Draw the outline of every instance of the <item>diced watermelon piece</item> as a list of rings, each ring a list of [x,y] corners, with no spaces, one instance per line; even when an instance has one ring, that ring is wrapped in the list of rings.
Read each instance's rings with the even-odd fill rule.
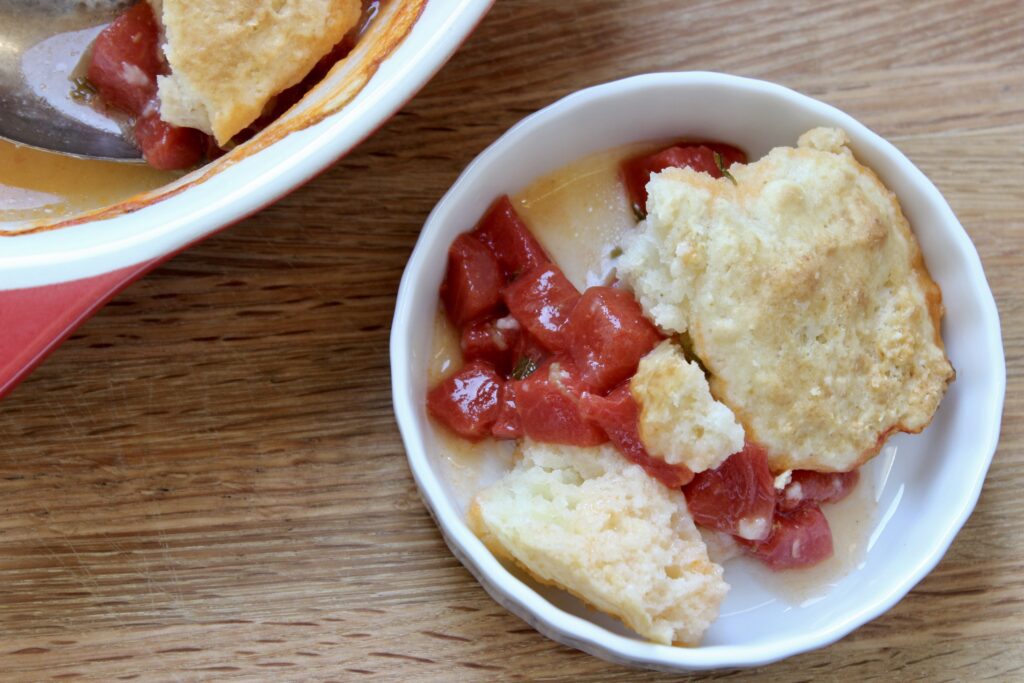
[[[506,278],[511,281],[521,274],[550,261],[543,249],[515,210],[508,196],[504,195],[493,204],[474,230],[472,234],[490,249],[497,259]]]
[[[466,365],[458,372],[448,377],[427,393],[427,409],[432,416],[460,436],[472,441],[477,441],[488,435],[500,412],[499,395],[503,381],[490,364],[480,361],[475,361]]]
[[[504,282],[498,263],[488,248],[468,234],[461,234],[453,242],[449,249],[446,275],[441,287],[440,294],[449,318],[453,324],[460,328],[470,321],[494,312],[501,304],[501,293]]]
[[[642,309],[631,293],[623,290],[601,286],[588,288],[572,311],[567,326],[570,343],[569,349],[583,380],[595,393],[603,393],[635,374],[640,359],[662,340],[656,327],[644,317]]]
[[[748,540],[764,540],[771,531],[776,495],[774,488],[774,479],[769,468],[765,451],[755,444],[747,442],[742,451],[732,455],[716,469],[698,473],[684,491],[689,509],[696,523],[705,527],[732,534]]]
[[[460,343],[464,361],[483,360],[491,363],[502,376],[507,377],[513,368],[520,354],[521,344],[521,327],[518,322],[510,316],[502,318],[491,317],[478,319],[463,327]]]
[[[580,415],[579,403],[584,387],[571,360],[563,356],[557,356],[541,366],[524,380],[511,382],[524,435],[537,441],[578,446],[594,446],[608,441],[603,431]]]
[[[515,383],[505,381],[499,393],[499,411],[491,432],[494,437],[500,439],[516,439],[523,436],[522,424],[518,413],[515,390]]]
[[[210,137],[196,129],[178,127],[167,123],[160,118],[155,105],[137,120],[135,128],[135,138],[145,160],[151,167],[161,170],[177,170],[189,168],[196,165],[204,158]]]
[[[148,102],[155,97],[157,88],[156,77],[163,69],[159,51],[159,30],[149,2],[138,2],[118,17],[99,34],[93,44],[87,75],[102,99],[106,102],[136,116],[141,115]]]
[[[808,503],[795,510],[787,511],[780,510],[776,512],[770,534],[766,540],[759,542],[739,541],[748,554],[752,555],[773,570],[781,570],[813,566],[832,556],[833,552],[832,534],[826,518],[817,503]]]
[[[792,510],[809,503],[814,503],[818,504],[836,502],[846,497],[856,485],[859,480],[859,470],[842,473],[827,473],[804,470],[794,470],[791,475],[791,479],[784,489],[778,494],[778,507],[784,510]]]
[[[746,163],[746,156],[742,151],[734,147],[718,143],[706,143],[696,145],[692,144],[672,146],[655,153],[634,157],[621,162],[621,172],[631,204],[642,214],[646,213],[647,192],[646,187],[652,174],[671,167],[686,167],[705,172],[716,178],[722,177],[714,158],[714,153],[718,152],[722,158],[722,164],[726,168],[733,163]]]
[[[623,384],[605,397],[589,393],[583,394],[580,403],[581,414],[586,419],[599,425],[619,451],[628,459],[644,468],[648,474],[670,488],[678,488],[693,480],[694,473],[684,465],[673,465],[649,454],[642,442],[638,428],[638,408],[629,390],[628,384]]]
[[[505,288],[503,295],[508,309],[524,328],[549,350],[555,352],[568,350],[570,343],[565,330],[566,323],[573,308],[580,299],[580,294],[558,267],[552,264],[543,264],[524,273]]]

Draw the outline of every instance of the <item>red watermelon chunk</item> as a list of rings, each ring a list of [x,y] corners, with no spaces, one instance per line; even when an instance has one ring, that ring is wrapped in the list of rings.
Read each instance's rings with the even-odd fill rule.
[[[630,201],[641,214],[646,214],[647,191],[646,186],[652,174],[671,167],[686,167],[705,172],[716,178],[722,177],[714,156],[716,152],[720,154],[723,167],[727,168],[733,163],[746,163],[746,156],[742,151],[731,146],[717,143],[706,143],[697,145],[678,145],[667,148],[653,154],[643,155],[622,161],[621,173]]]
[[[856,485],[859,480],[859,470],[842,473],[825,473],[806,470],[793,470],[789,484],[778,494],[778,507],[783,510],[793,510],[803,505],[811,503],[819,504],[836,502],[846,497]]]
[[[567,357],[557,356],[542,365],[524,380],[511,382],[523,434],[537,441],[578,446],[594,446],[608,441],[604,432],[581,415],[579,404],[584,387],[571,360]]]
[[[492,316],[475,320],[464,327],[461,335],[460,346],[465,361],[482,360],[491,363],[501,376],[507,376],[512,370],[518,358],[521,345],[521,328],[518,322],[510,316],[498,318]]]
[[[99,34],[94,42],[87,72],[88,78],[104,101],[135,116],[140,115],[157,92],[156,78],[163,68],[159,51],[159,30],[149,2],[139,2],[120,15]]]
[[[501,292],[504,282],[497,261],[488,248],[468,234],[461,234],[454,241],[449,249],[447,271],[441,287],[440,295],[450,320],[459,329],[468,322],[493,312],[501,304]]]
[[[833,543],[830,528],[824,514],[816,503],[809,503],[791,511],[777,510],[768,538],[760,542],[751,542],[738,539],[747,552],[774,570],[781,570],[813,566],[833,555]]]
[[[580,294],[555,264],[543,264],[524,273],[505,288],[503,295],[508,309],[521,325],[547,349],[554,352],[568,350],[571,341],[565,331],[569,315],[580,298]]]
[[[571,355],[580,371],[582,379],[594,392],[603,393],[635,374],[640,359],[662,340],[658,330],[644,316],[641,308],[630,292],[610,287],[599,286],[588,288],[572,311],[567,324]]]
[[[624,384],[605,397],[585,392],[580,401],[580,407],[583,417],[599,425],[619,451],[629,460],[641,466],[651,476],[670,488],[678,488],[690,482],[694,476],[691,470],[684,465],[673,465],[649,454],[640,439],[638,428],[638,408],[629,390],[628,384]]]
[[[147,164],[159,170],[175,170],[189,168],[199,163],[205,156],[211,138],[199,130],[175,126],[167,123],[160,118],[155,103],[137,119],[134,131],[136,141]]]
[[[522,424],[518,412],[514,382],[505,382],[499,393],[499,410],[495,421],[492,427],[491,432],[494,437],[500,439],[516,439],[523,436]]]
[[[490,208],[471,234],[490,249],[498,261],[506,278],[512,280],[521,274],[550,261],[544,251],[515,210],[508,196],[503,194]]]
[[[427,394],[427,409],[431,415],[458,435],[471,441],[478,441],[491,433],[491,429],[500,414],[499,393],[504,382],[489,363],[474,361],[464,366],[461,370],[445,379]]]
[[[773,477],[769,468],[765,450],[747,441],[743,450],[732,455],[716,469],[698,473],[684,491],[689,509],[696,523],[702,526],[735,535],[748,540],[764,540],[771,531],[776,496]]]

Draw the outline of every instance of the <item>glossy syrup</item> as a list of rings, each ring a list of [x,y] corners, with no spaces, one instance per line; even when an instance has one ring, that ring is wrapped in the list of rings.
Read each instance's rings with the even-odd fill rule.
[[[110,205],[169,183],[180,175],[156,170],[145,165],[85,159],[48,152],[0,140],[0,235],[4,232],[3,222],[51,220]]]

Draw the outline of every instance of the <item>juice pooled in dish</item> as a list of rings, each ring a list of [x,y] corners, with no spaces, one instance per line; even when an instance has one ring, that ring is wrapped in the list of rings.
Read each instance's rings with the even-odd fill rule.
[[[696,645],[717,614],[728,588],[697,527],[777,572],[816,566],[834,555],[834,540],[822,507],[845,498],[858,483],[857,467],[878,452],[889,433],[924,429],[953,376],[939,333],[941,300],[898,203],[872,172],[855,161],[842,130],[816,129],[803,135],[795,148],[778,148],[751,164],[739,149],[718,143],[687,143],[612,155],[575,180],[603,194],[556,222],[550,212],[572,212],[574,202],[549,202],[562,188],[535,187],[515,204],[504,196],[451,245],[440,297],[443,314],[439,341],[457,334],[459,353],[436,378],[426,398],[428,412],[453,438],[483,445],[465,457],[493,458],[507,441],[514,453],[505,476],[475,492],[468,509],[468,523],[493,552],[520,565],[541,582],[560,586],[655,642]],[[533,234],[531,222],[546,226],[546,233]]]
[[[0,222],[9,221],[49,220],[117,203],[130,197],[165,185],[177,178],[178,174],[141,165],[74,157],[40,150],[0,139]],[[0,226],[0,237],[5,233]]]

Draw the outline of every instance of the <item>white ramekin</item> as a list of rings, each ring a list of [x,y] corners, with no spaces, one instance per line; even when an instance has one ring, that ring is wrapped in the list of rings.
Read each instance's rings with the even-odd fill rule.
[[[937,564],[974,508],[998,440],[1005,387],[1005,367],[997,310],[974,246],[938,190],[898,149],[842,111],[778,85],[719,73],[653,73],[597,86],[570,95],[521,121],[475,159],[431,212],[402,279],[392,331],[391,354],[394,407],[414,477],[451,550],[497,601],[551,638],[615,662],[674,671],[760,665],[832,643],[892,607]],[[897,435],[862,472],[876,492],[877,506],[863,563],[833,585],[825,597],[793,607],[744,572],[726,574],[732,588],[721,615],[699,648],[668,647],[643,641],[558,593],[523,580],[496,559],[469,530],[439,465],[434,428],[424,409],[438,288],[444,271],[448,246],[457,234],[471,227],[496,195],[518,191],[539,176],[590,153],[636,141],[684,137],[737,143],[755,159],[776,145],[794,145],[801,132],[822,125],[842,127],[850,135],[856,155],[897,194],[921,244],[931,275],[942,287],[946,312],[943,331],[948,353],[958,373],[930,427],[920,435]]]

